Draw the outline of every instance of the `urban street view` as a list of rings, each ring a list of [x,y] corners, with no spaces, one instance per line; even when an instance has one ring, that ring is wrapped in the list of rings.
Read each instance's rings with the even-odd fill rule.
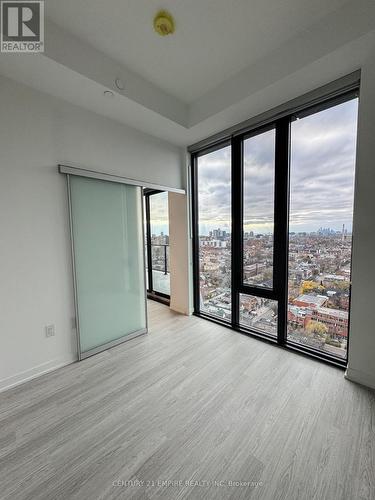
[[[348,331],[348,319],[350,290],[351,234],[343,227],[342,232],[320,228],[315,232],[290,233],[289,238],[288,334],[288,340],[345,357]],[[229,320],[231,316],[231,234],[218,228],[208,235],[200,237],[200,282],[202,311]],[[262,286],[272,288],[273,240],[271,235],[249,233],[244,237],[244,277],[252,279]],[[277,335],[277,301],[249,295],[240,294],[240,321],[243,326],[253,328],[272,335]]]

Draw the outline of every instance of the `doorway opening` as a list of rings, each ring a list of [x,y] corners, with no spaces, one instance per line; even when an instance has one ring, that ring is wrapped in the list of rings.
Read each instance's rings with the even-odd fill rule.
[[[149,299],[152,299],[169,305],[170,301],[170,269],[169,224],[169,215],[168,192],[148,189],[144,189],[144,214],[145,236],[145,251],[146,273],[147,295]]]

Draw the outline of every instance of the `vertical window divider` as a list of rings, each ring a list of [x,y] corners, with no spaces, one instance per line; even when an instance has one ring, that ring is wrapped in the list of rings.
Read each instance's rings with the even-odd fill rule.
[[[276,122],[275,168],[275,195],[274,250],[274,288],[278,298],[278,336],[277,340],[279,345],[285,345],[286,339],[288,300],[288,244],[289,238],[288,234],[289,216],[289,183],[290,161],[290,117],[284,117]]]
[[[192,212],[192,233],[193,255],[193,273],[195,281],[193,299],[194,310],[196,313],[200,313],[200,274],[199,251],[198,217],[198,196],[197,173],[197,155],[192,153],[191,160],[191,174],[192,178],[191,187],[191,194],[192,202],[191,206]]]
[[[242,200],[243,196],[243,170],[242,166],[243,154],[243,141],[241,136],[232,137],[231,144],[231,203],[232,207],[231,214],[232,223],[231,234],[231,258],[232,302],[231,315],[233,328],[239,328],[239,291],[242,279],[242,264],[238,266],[238,256],[242,256],[242,218],[243,204]]]

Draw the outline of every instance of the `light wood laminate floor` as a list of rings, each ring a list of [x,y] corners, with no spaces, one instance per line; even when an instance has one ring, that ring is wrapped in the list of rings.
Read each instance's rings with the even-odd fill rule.
[[[375,404],[374,393],[343,378],[343,371],[272,346],[195,317],[186,317],[172,313],[166,306],[152,302],[150,306],[150,333],[81,362],[60,369],[0,395],[0,498],[14,500],[95,499],[218,499],[355,500],[375,498]]]

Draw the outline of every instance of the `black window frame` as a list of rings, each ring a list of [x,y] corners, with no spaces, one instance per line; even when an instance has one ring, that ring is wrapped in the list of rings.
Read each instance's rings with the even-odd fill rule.
[[[277,139],[277,132],[276,121],[270,123],[267,125],[263,125],[248,132],[243,133],[237,136],[241,142],[240,161],[240,166],[236,165],[236,177],[235,182],[239,184],[240,188],[238,191],[239,200],[235,216],[241,220],[241,236],[240,240],[236,242],[238,246],[237,250],[242,259],[244,255],[243,248],[243,237],[244,209],[243,203],[244,199],[244,156],[243,152],[244,146],[244,142],[248,139],[255,137],[272,130],[275,130],[275,151],[276,151]],[[254,292],[265,291],[264,298],[274,299],[275,284],[277,280],[274,273],[272,277],[272,287],[267,287],[246,283],[244,279],[244,266],[242,265],[239,271],[238,277],[239,281],[238,284],[243,290],[242,292],[253,296]],[[274,230],[275,232],[276,194],[276,161],[274,167]],[[275,258],[275,254],[273,251],[272,264],[274,270]],[[275,153],[275,161],[276,159],[276,152]],[[234,194],[232,191],[232,197]]]
[[[230,328],[244,334],[252,336],[290,350],[345,368],[347,364],[350,333],[350,301],[349,306],[347,347],[345,359],[287,340],[288,310],[288,269],[289,235],[290,177],[291,135],[291,123],[295,120],[324,110],[359,97],[359,81],[349,89],[344,88],[333,96],[329,95],[291,110],[279,117],[275,116],[234,133],[214,143],[191,152],[191,188],[194,304],[194,315],[198,316]],[[231,321],[221,319],[200,310],[200,298],[198,212],[198,185],[197,158],[219,149],[231,145],[231,296],[232,300]],[[273,280],[273,289],[243,283],[243,140],[275,128],[274,219]],[[240,311],[239,302],[241,293],[276,300],[278,305],[277,337],[256,329],[241,325],[239,319]]]

